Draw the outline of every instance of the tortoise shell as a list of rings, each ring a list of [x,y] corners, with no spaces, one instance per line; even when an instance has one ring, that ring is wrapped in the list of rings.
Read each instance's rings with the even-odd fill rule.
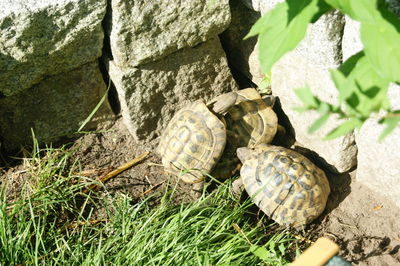
[[[162,135],[158,149],[161,156],[164,167],[170,172],[180,176],[183,181],[189,183],[196,183],[202,181],[205,175],[209,173],[220,158],[224,150],[226,142],[226,128],[224,123],[214,114],[209,109],[202,101],[196,101],[186,106],[175,114]]]
[[[278,123],[277,116],[272,108],[273,104],[273,98],[263,99],[255,88],[250,88],[241,90],[236,91],[235,102],[227,108],[227,112],[224,117],[227,125],[227,144],[221,159],[217,164],[211,174],[213,176],[220,179],[226,179],[230,177],[237,171],[240,166],[240,162],[236,155],[236,149],[240,147],[247,147],[251,148],[261,143],[271,143],[277,131]],[[223,95],[218,97],[224,97]]]
[[[329,182],[324,172],[316,166],[308,159],[302,155],[292,150],[276,146],[261,144],[252,149],[244,148],[239,148],[236,153],[243,164],[240,173],[244,186],[248,194],[252,197],[255,204],[265,213],[279,224],[295,227],[300,227],[310,222],[320,215],[324,209],[330,192]]]
[[[237,98],[235,104],[230,107],[225,117],[228,131],[233,135],[228,137],[228,140],[234,147],[247,147],[252,148],[261,143],[271,143],[277,131],[278,123],[278,118],[272,108],[273,103],[271,101],[268,105],[260,95],[256,89],[252,88],[248,88],[236,92],[237,94]]]

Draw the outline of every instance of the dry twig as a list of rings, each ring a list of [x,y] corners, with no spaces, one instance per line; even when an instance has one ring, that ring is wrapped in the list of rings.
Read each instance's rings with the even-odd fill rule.
[[[124,171],[135,165],[145,159],[149,152],[145,152],[137,157],[121,166],[114,170],[100,177],[99,180],[102,183],[104,183],[115,176]],[[82,192],[86,194],[90,191],[95,191],[100,190],[101,186],[97,184],[92,184]]]

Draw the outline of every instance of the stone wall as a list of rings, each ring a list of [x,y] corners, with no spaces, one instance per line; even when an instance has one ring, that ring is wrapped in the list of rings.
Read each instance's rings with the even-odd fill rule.
[[[217,36],[229,26],[231,17],[228,0],[218,1],[187,0],[183,1],[162,0],[158,2],[121,0],[46,0],[42,1],[24,0],[2,0],[0,4],[0,89],[0,141],[7,150],[17,149],[21,145],[32,144],[32,130],[40,143],[50,143],[76,131],[93,110],[106,92],[106,85],[103,78],[109,75],[118,93],[123,118],[127,127],[137,140],[150,140],[158,136],[165,124],[177,109],[189,101],[200,98],[209,99],[223,92],[238,89],[227,65],[226,57]],[[97,122],[114,117],[106,100],[88,127],[94,126]]]

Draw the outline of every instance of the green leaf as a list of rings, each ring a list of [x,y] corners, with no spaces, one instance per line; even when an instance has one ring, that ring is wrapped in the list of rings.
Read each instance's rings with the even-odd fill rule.
[[[280,251],[282,255],[285,254],[286,248],[284,244],[282,242],[279,246],[279,251]]]
[[[389,113],[386,117],[379,121],[380,124],[386,124],[386,126],[385,128],[380,135],[378,139],[380,141],[381,141],[394,130],[395,130],[398,125],[399,125],[400,119],[400,111],[395,111],[397,112]]]
[[[310,126],[308,130],[308,133],[313,133],[324,125],[327,121],[330,116],[330,113],[325,113]]]
[[[305,106],[313,108],[318,108],[319,102],[319,100],[312,94],[311,89],[307,86],[308,87],[299,88],[294,90],[294,91],[296,95],[305,105]]]
[[[389,102],[387,98],[387,89],[390,81],[381,77],[374,68],[363,52],[360,52],[351,57],[337,70],[331,70],[331,76],[339,92],[339,102],[341,103],[346,102],[346,109],[352,115],[367,117],[373,112],[379,110],[379,108],[388,109],[389,107]]]
[[[308,25],[316,14],[320,11],[318,4],[319,0],[288,0],[278,4],[255,23],[246,38],[259,34],[259,44],[260,50],[259,54],[261,67],[264,73],[266,73],[270,71],[273,64],[279,60],[285,53],[295,48],[300,41],[304,38]]]
[[[324,139],[326,140],[330,140],[347,134],[348,133],[352,131],[356,128],[360,128],[362,126],[363,122],[363,121],[357,118],[349,118],[349,119],[331,131],[327,134]]]
[[[318,10],[314,16],[313,17],[311,21],[311,23],[315,23],[321,16],[332,9],[332,7],[325,2],[326,1],[320,0],[318,3]]]
[[[92,111],[81,124],[81,125],[77,131],[79,133],[92,119],[97,111],[98,111],[108,95],[109,88],[110,88],[111,81],[110,79],[107,89],[102,97],[98,103]]]
[[[354,12],[352,7],[351,5],[352,1],[346,0],[325,0],[325,2],[336,9],[337,9],[348,15],[352,18],[354,19],[355,13],[357,12]]]
[[[261,94],[271,94],[271,73],[267,73],[261,81],[258,88]]]
[[[254,254],[256,256],[262,260],[267,260],[269,256],[269,254],[268,250],[263,247],[262,247],[255,245],[251,245],[250,250],[250,252]]]
[[[257,21],[251,28],[249,33],[244,37],[245,40],[249,38],[265,32],[269,30],[274,25],[270,23],[272,22],[271,21],[280,19],[279,16],[286,8],[284,1],[283,3],[277,3],[273,9],[266,13],[260,18]]]
[[[308,106],[294,106],[296,107],[292,107],[292,110],[296,111],[300,113],[303,113],[312,109],[313,108],[309,108]]]
[[[388,79],[391,81],[400,82],[400,34],[393,25],[384,20],[371,24],[362,23],[360,31],[361,35],[361,39],[364,45],[364,49],[367,57],[371,64],[381,77]]]

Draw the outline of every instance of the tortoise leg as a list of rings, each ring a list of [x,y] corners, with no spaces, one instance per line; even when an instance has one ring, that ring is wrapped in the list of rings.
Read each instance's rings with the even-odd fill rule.
[[[199,199],[202,196],[204,188],[204,181],[200,181],[202,182],[194,183],[191,190],[190,191],[190,196],[195,200]]]
[[[240,198],[244,190],[244,185],[241,177],[239,177],[239,178],[232,182],[232,186],[231,191],[232,196],[237,199],[241,199]]]

